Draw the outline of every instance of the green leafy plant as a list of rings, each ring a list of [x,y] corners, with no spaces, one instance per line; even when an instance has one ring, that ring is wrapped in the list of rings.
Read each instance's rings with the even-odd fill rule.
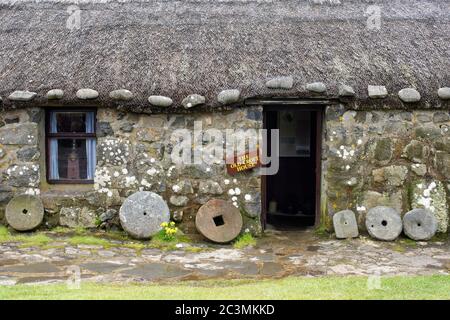
[[[240,249],[251,246],[255,246],[256,244],[256,240],[252,235],[251,233],[247,232],[239,236],[235,241],[233,245],[234,248],[239,249]]]
[[[175,222],[163,222],[161,225],[162,229],[163,228],[161,232],[162,238],[162,240],[170,242],[176,239],[175,238],[175,237],[178,231],[178,228],[175,226]]]

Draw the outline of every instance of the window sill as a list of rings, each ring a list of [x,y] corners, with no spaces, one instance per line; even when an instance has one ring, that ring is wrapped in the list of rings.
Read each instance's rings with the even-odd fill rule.
[[[47,183],[51,185],[54,184],[94,184],[94,180],[85,180],[79,179],[81,180],[69,179],[61,179],[59,180],[47,180]]]

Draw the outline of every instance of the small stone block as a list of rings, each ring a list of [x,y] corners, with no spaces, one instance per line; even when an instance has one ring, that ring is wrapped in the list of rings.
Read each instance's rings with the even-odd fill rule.
[[[173,100],[171,98],[163,96],[153,95],[148,98],[149,103],[155,106],[164,107],[168,107],[172,105],[173,104]]]
[[[344,97],[350,97],[355,96],[355,92],[353,88],[351,86],[343,84],[339,86],[339,96]]]
[[[206,101],[205,97],[197,94],[191,94],[181,101],[184,108],[188,109],[192,107],[194,107],[198,105],[204,104]]]
[[[324,93],[326,90],[327,89],[325,84],[321,82],[313,82],[315,83],[310,83],[306,85],[306,89],[309,91],[317,93]]]
[[[273,89],[291,89],[293,86],[293,78],[289,76],[285,77],[278,77],[271,79],[266,82],[266,87]]]
[[[356,218],[354,212],[350,210],[345,210],[338,212],[333,215],[333,223],[336,237],[340,239],[344,239],[358,237],[359,233],[358,232],[358,228]]]
[[[133,96],[133,94],[131,91],[124,89],[118,89],[120,90],[115,90],[110,92],[109,95],[110,98],[117,101],[128,101],[132,100]]]
[[[46,96],[48,100],[57,100],[62,99],[64,95],[64,91],[60,89],[52,89],[47,92]]]
[[[8,99],[14,101],[25,101],[23,102],[29,101],[35,98],[37,94],[38,93],[26,91],[14,91],[13,93],[9,95]]]
[[[398,95],[401,100],[406,103],[410,103],[417,102],[421,100],[421,96],[419,92],[415,89],[411,88],[406,88],[399,91]]]
[[[240,91],[236,89],[231,89],[229,90],[224,90],[219,93],[217,97],[218,102],[224,105],[235,103],[239,101],[240,93]]]
[[[76,94],[77,98],[84,100],[96,99],[99,96],[98,92],[92,89],[86,88],[78,90]]]
[[[386,87],[384,86],[375,86],[369,85],[368,88],[368,93],[369,97],[375,99],[379,99],[387,97],[388,93]]]
[[[450,98],[450,87],[443,87],[438,90],[438,94],[439,98],[445,100],[449,100]]]

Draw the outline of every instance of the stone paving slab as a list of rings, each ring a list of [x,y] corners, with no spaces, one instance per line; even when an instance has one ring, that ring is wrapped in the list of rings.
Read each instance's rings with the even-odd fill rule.
[[[184,248],[195,246],[194,244],[172,251],[149,248],[139,250],[117,246],[105,249],[101,246],[80,245],[76,246],[68,245],[64,239],[57,239],[59,245],[65,244],[65,247],[57,248],[22,247],[13,243],[0,243],[0,285],[13,285],[23,283],[53,283],[65,281],[69,277],[68,268],[79,267],[82,281],[113,282],[135,281],[142,282],[154,282],[194,280],[202,279],[265,278],[292,276],[357,275],[413,275],[450,274],[450,241],[420,242],[406,245],[400,241],[392,242],[375,241],[369,238],[361,237],[350,240],[320,239],[311,232],[297,232],[269,233],[259,240],[256,247],[236,249],[229,245],[199,246],[201,252],[187,252]]]

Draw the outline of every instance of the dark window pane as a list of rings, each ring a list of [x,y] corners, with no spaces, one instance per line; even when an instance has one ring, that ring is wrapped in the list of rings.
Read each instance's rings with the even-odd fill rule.
[[[86,133],[86,112],[56,112],[55,114],[57,133]]]
[[[87,164],[86,141],[85,139],[58,139],[58,167],[59,179],[87,179]]]

